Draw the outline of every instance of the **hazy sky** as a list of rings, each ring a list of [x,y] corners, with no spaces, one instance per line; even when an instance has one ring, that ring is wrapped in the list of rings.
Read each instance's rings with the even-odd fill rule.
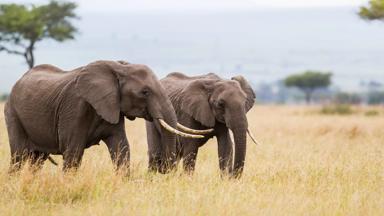
[[[147,11],[158,10],[162,11],[167,10],[235,10],[253,9],[269,7],[316,7],[339,6],[359,6],[367,3],[369,0],[106,0],[74,0],[80,5],[80,10],[87,11]],[[48,0],[5,0],[5,2],[32,3],[38,3],[45,2]]]
[[[366,22],[358,17],[359,6],[367,4],[368,0],[135,0],[71,0],[79,3],[78,14],[81,18],[74,23],[80,31],[75,40],[64,43],[59,43],[49,40],[37,44],[36,54],[36,64],[48,63],[69,70],[98,59],[123,59],[133,62],[146,64],[155,70],[159,77],[163,77],[171,71],[181,71],[194,75],[208,72],[215,72],[227,78],[241,73],[255,84],[262,82],[273,82],[283,78],[290,74],[309,69],[332,71],[334,84],[344,89],[353,90],[360,88],[360,83],[375,80],[384,83],[382,72],[384,65],[382,58],[384,51],[382,40],[384,30],[382,22]],[[21,57],[0,52],[0,92],[6,92],[26,70],[26,65]],[[9,2],[20,3],[45,3],[49,0],[0,0],[1,3]]]

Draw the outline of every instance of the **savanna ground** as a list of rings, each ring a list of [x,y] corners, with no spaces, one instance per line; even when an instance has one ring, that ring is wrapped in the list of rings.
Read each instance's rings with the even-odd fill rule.
[[[146,138],[143,120],[127,121],[126,128],[131,147],[132,170],[130,179],[125,179],[115,175],[105,145],[95,146],[86,151],[81,168],[76,174],[63,175],[60,168],[46,162],[42,171],[33,174],[26,168],[18,175],[10,177],[7,173],[10,155],[3,114],[3,105],[0,105],[0,215],[194,215],[380,215],[384,215],[384,107],[355,108],[357,113],[345,116],[335,115],[322,115],[318,113],[319,107],[256,106],[249,112],[250,127],[262,145],[257,146],[249,142],[247,153],[246,167],[243,177],[239,180],[231,180],[221,179],[218,171],[217,146],[214,139],[199,150],[196,173],[192,176],[183,175],[180,171],[169,175],[152,175],[147,173]],[[56,161],[62,164],[61,156],[55,156]],[[377,112],[368,111],[373,109]]]

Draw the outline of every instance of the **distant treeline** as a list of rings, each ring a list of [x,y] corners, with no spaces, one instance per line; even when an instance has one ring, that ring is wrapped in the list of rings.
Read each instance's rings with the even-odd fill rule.
[[[374,91],[358,93],[354,93],[342,92],[326,89],[320,89],[314,93],[312,104],[322,104],[326,103],[339,104],[355,104],[353,105],[364,104],[375,105],[384,104],[384,91]],[[300,104],[304,103],[305,96],[300,91],[285,88],[277,89],[273,87],[268,87],[264,85],[255,88],[257,95],[256,103],[265,104]],[[6,101],[9,95],[6,93],[0,94],[0,102]]]
[[[370,104],[375,105],[380,104],[384,104],[384,84],[380,82],[376,81],[371,81],[367,82],[360,82],[360,91],[355,93],[339,92],[338,91],[333,100],[337,103],[342,104],[340,103],[349,104]]]
[[[337,93],[334,97],[333,102],[340,104],[368,104],[373,105],[384,104],[384,91],[371,91],[373,92],[363,93],[351,93],[341,92]]]
[[[361,87],[360,91],[354,92],[346,92],[341,90],[337,87],[333,86],[326,88],[320,88],[315,90],[312,97],[311,104],[369,104],[371,105],[384,104],[384,85],[366,85]],[[305,94],[297,88],[289,88],[284,84],[283,80],[271,83],[262,83],[254,86],[255,91],[257,96],[256,101],[261,104],[267,103],[268,104],[302,104],[306,103]]]
[[[7,100],[7,99],[9,95],[10,94],[8,94],[2,93],[4,94],[0,94],[0,102],[2,102],[6,100]]]

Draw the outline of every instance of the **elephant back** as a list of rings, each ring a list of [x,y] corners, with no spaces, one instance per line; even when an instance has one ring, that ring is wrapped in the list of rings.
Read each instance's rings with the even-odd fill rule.
[[[176,110],[177,105],[180,104],[180,97],[179,97],[182,91],[192,82],[196,80],[201,80],[205,79],[210,80],[222,80],[219,76],[214,73],[209,73],[204,75],[192,76],[188,76],[180,72],[174,72],[169,74],[164,78],[160,80],[160,81],[169,97],[171,101],[175,108]]]

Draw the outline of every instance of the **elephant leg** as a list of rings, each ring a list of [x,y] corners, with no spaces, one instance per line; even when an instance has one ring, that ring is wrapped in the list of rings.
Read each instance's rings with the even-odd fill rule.
[[[41,169],[46,159],[48,158],[49,154],[42,152],[36,151],[32,151],[34,152],[31,152],[29,157],[30,159],[30,164],[32,168],[36,171]]]
[[[147,137],[148,145],[148,155],[149,161],[148,168],[150,172],[155,172],[160,171],[160,168],[162,163],[161,156],[162,158],[162,153],[161,136],[157,130],[154,124],[149,122],[146,122]]]
[[[87,115],[87,109],[83,101],[73,106],[69,111],[67,107],[63,107],[61,113],[61,118],[58,123],[59,143],[59,148],[62,153],[63,157],[63,168],[62,168],[64,172],[72,170],[76,171],[81,164],[82,159],[87,142],[89,134],[90,123],[92,119],[92,115]],[[74,112],[71,110],[77,110]]]
[[[60,139],[60,146],[63,146],[64,151],[63,152],[63,171],[65,172],[71,170],[77,170],[80,165],[81,165],[81,161],[83,156],[86,143],[86,139],[87,135],[86,130],[81,130],[81,128],[78,128],[78,132],[77,134],[74,130],[68,133],[63,133],[59,139]]]
[[[26,163],[28,156],[27,150],[23,150],[22,148],[17,148],[17,147],[15,148],[11,148],[11,157],[10,166],[8,172],[10,173],[14,173],[20,170],[25,163]]]
[[[63,171],[65,172],[71,170],[77,170],[80,165],[81,165],[81,161],[83,156],[84,150],[84,146],[74,147],[71,146],[70,148],[66,149],[64,153],[63,154]]]
[[[216,135],[218,143],[218,152],[219,166],[222,174],[229,174],[232,172],[233,156],[233,143],[229,135],[229,132],[225,125],[221,125],[216,128]]]
[[[188,173],[188,174],[192,174],[195,168],[197,154],[198,152],[198,145],[197,145],[194,143],[185,143],[183,147],[183,165],[184,171]]]
[[[6,104],[4,110],[9,140],[11,156],[9,171],[11,173],[16,172],[21,169],[22,165],[24,164],[28,157],[27,141],[27,136],[24,129],[9,104]]]
[[[114,134],[103,140],[106,144],[108,148],[111,158],[117,172],[121,172],[125,175],[129,175],[130,161],[130,150],[129,143],[126,136],[124,127],[124,123],[122,123],[121,128],[116,131],[118,132]]]

